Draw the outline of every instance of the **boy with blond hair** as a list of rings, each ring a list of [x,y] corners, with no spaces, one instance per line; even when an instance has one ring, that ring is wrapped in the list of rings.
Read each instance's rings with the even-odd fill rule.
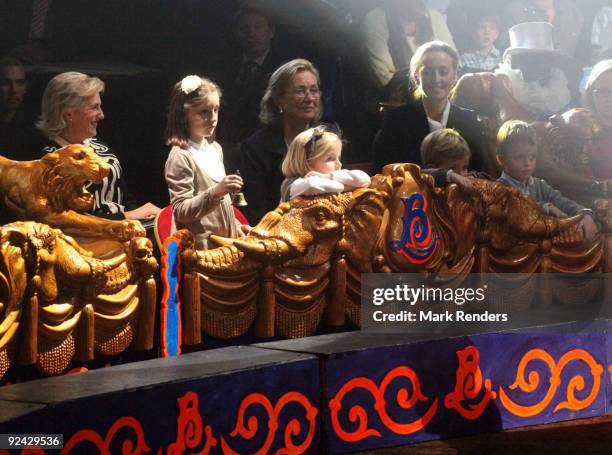
[[[586,213],[581,223],[585,238],[589,239],[595,236],[598,230],[593,218],[593,212],[577,203],[565,197],[560,191],[556,190],[543,180],[532,176],[536,167],[537,153],[537,133],[534,127],[525,122],[517,120],[512,120],[504,123],[499,130],[497,137],[497,159],[503,170],[502,175],[497,181],[509,186],[516,188],[524,194],[534,199],[546,214],[559,217],[573,216],[582,213]]]

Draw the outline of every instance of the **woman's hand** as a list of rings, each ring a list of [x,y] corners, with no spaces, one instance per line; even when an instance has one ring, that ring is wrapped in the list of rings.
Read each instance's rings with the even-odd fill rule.
[[[240,191],[243,185],[243,179],[238,175],[227,175],[218,183],[213,187],[212,192],[213,197],[218,199],[230,193],[234,193]]]
[[[160,208],[149,202],[148,202],[143,205],[133,210],[124,212],[125,217],[128,219],[143,219],[152,218],[156,216],[161,210]]]

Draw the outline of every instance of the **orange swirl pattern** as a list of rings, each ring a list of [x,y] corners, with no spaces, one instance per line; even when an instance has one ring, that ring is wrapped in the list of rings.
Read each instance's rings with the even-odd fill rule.
[[[495,400],[497,395],[492,389],[491,379],[484,380],[484,393],[479,403],[476,404],[470,403],[463,404],[466,400],[476,400],[483,390],[483,377],[482,372],[479,366],[479,350],[474,346],[469,346],[464,349],[457,352],[459,364],[456,374],[456,380],[454,392],[447,394],[444,401],[446,408],[455,410],[466,419],[473,420],[478,419],[482,414],[491,400]]]
[[[428,399],[421,391],[420,381],[414,370],[404,366],[400,366],[390,371],[383,379],[379,388],[371,379],[363,377],[355,378],[346,383],[329,403],[331,414],[332,425],[338,437],[347,442],[356,442],[371,436],[376,437],[382,436],[379,431],[368,427],[368,413],[362,406],[356,405],[350,408],[348,416],[351,423],[358,422],[358,428],[352,432],[345,431],[340,424],[338,416],[343,398],[351,391],[355,389],[366,389],[375,399],[374,407],[384,426],[396,434],[405,435],[416,433],[425,427],[436,413],[438,405],[438,398],[435,398],[431,405],[422,417],[411,423],[404,424],[394,421],[388,414],[386,408],[385,393],[391,382],[398,378],[405,378],[411,382],[413,392],[411,396],[407,388],[402,388],[397,392],[396,399],[398,404],[404,409],[410,409],[420,401],[427,401]]]
[[[316,428],[316,418],[318,411],[303,394],[296,392],[288,392],[282,396],[274,407],[266,396],[259,393],[254,393],[246,397],[240,404],[236,426],[229,436],[235,437],[239,436],[246,440],[254,438],[259,428],[257,417],[251,416],[245,426],[245,415],[248,408],[254,405],[261,405],[265,410],[269,418],[268,425],[268,433],[264,445],[254,454],[259,455],[268,454],[273,443],[279,426],[278,419],[281,411],[288,403],[295,402],[301,405],[306,411],[306,418],[309,424],[307,436],[301,444],[295,445],[292,438],[301,432],[301,423],[296,419],[292,419],[285,428],[284,435],[284,447],[276,451],[276,455],[304,453],[309,448],[313,441]],[[237,454],[221,436],[221,445],[224,454]]]
[[[116,433],[121,429],[128,428],[134,431],[136,438],[136,445],[130,440],[125,440],[122,444],[122,455],[137,455],[149,452],[151,450],[145,442],[143,429],[139,421],[135,417],[127,416],[118,419],[110,428],[105,438],[102,438],[98,433],[93,430],[86,429],[75,433],[65,445],[61,453],[63,455],[69,454],[76,446],[84,442],[92,443],[98,450],[100,455],[111,455],[110,445],[114,438]],[[94,453],[90,451],[87,453]]]
[[[541,349],[532,349],[524,355],[519,364],[515,381],[509,388],[513,390],[518,388],[522,391],[530,393],[534,391],[539,387],[541,378],[538,372],[532,370],[526,378],[526,370],[529,363],[535,361],[540,361],[545,363],[551,373],[548,389],[542,401],[530,406],[523,406],[512,401],[500,386],[499,393],[500,400],[505,408],[514,415],[522,417],[531,417],[539,414],[550,405],[561,383],[561,372],[571,362],[579,360],[585,363],[588,367],[593,380],[593,386],[588,396],[582,400],[577,399],[576,392],[585,389],[585,378],[581,376],[574,376],[569,380],[566,391],[567,400],[560,403],[554,408],[553,412],[565,409],[576,411],[588,408],[596,398],[601,386],[601,377],[603,373],[603,367],[596,362],[592,355],[582,349],[573,349],[562,356],[558,363],[545,351]]]

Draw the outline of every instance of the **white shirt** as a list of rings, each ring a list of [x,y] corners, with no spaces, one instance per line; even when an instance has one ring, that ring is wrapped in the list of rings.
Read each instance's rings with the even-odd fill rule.
[[[332,172],[332,179],[315,176],[306,177],[297,179],[290,185],[290,199],[303,195],[312,195],[328,193],[338,193],[370,185],[370,177],[364,172],[360,170],[347,170],[345,169]]]
[[[446,128],[449,116],[451,106],[450,101],[448,101],[442,115],[441,121],[439,122],[429,117],[427,119],[429,126],[430,132]]]
[[[215,147],[211,143],[206,140],[199,144],[189,140],[189,151],[200,170],[208,175],[213,180],[217,182],[221,181],[226,175],[224,166]]]

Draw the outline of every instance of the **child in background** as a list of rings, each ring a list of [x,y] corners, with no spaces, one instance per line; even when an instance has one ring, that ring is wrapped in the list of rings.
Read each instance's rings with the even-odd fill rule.
[[[590,239],[597,235],[598,229],[594,221],[592,211],[565,197],[557,190],[553,188],[543,180],[532,176],[536,166],[537,150],[537,132],[532,126],[524,122],[516,120],[504,122],[497,135],[497,159],[503,170],[502,175],[497,181],[516,188],[526,195],[532,197],[545,212],[549,215],[560,217],[573,216],[584,211],[585,215],[581,222],[585,238]]]
[[[495,46],[495,42],[499,35],[499,18],[492,13],[481,15],[469,24],[472,28],[471,32],[472,46],[468,51],[461,54],[459,66],[461,74],[472,72],[482,72],[493,71],[501,62],[501,56],[500,52]]]
[[[340,159],[342,148],[342,141],[339,133],[334,132],[322,125],[317,127],[308,129],[296,136],[290,145],[286,156],[282,164],[282,171],[285,178],[281,186],[281,203],[299,196],[329,193],[337,193],[368,186],[371,178],[364,172],[359,170],[342,170]]]
[[[437,187],[444,187],[449,183],[455,183],[465,189],[472,189],[472,183],[470,177],[476,178],[491,179],[486,173],[472,171],[468,172],[471,153],[469,146],[465,140],[456,130],[445,128],[433,132],[426,136],[421,145],[421,157],[424,164],[423,172],[433,176]]]
[[[238,192],[242,187],[242,178],[237,175],[226,175],[223,160],[222,148],[214,139],[214,134],[217,124],[221,93],[219,87],[210,80],[191,75],[186,77],[174,86],[171,95],[165,135],[166,144],[172,146],[165,167],[165,176],[169,191],[174,220],[178,228],[187,228],[196,236],[197,248],[210,248],[208,237],[212,234],[230,238],[235,238],[249,231],[250,227],[239,223],[235,218],[230,193]]]

